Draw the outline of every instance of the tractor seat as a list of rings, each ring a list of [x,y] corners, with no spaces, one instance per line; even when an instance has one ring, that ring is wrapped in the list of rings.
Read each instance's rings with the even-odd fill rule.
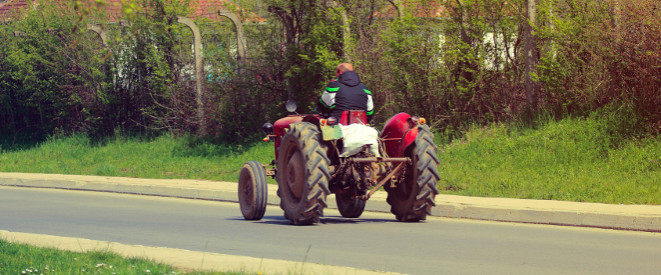
[[[366,125],[368,124],[367,119],[366,111],[362,110],[346,110],[348,111],[343,111],[343,112],[340,119],[340,124],[344,125],[357,124],[361,124]]]

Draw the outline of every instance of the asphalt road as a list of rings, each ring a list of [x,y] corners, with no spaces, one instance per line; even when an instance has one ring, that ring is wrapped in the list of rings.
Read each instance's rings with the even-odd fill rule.
[[[82,238],[131,244],[177,248],[226,254],[307,262],[412,274],[616,274],[659,274],[661,267],[661,234],[594,229],[472,221],[455,219],[431,218],[425,223],[396,223],[393,215],[382,213],[366,213],[359,219],[343,219],[337,211],[327,210],[321,224],[314,226],[289,226],[278,207],[268,207],[264,220],[253,222],[243,220],[237,204],[232,203],[47,189],[0,187],[0,230]]]

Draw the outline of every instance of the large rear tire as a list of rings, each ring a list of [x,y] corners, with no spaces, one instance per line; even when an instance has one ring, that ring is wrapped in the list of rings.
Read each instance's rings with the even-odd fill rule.
[[[326,154],[326,147],[323,143],[320,132],[315,125],[305,122],[291,124],[289,129],[282,138],[277,164],[278,172],[278,195],[281,200],[280,205],[284,212],[285,217],[294,225],[305,225],[317,223],[323,215],[323,209],[327,207],[326,198],[329,193],[328,184],[330,176],[328,168],[330,162]]]
[[[246,220],[260,220],[264,215],[267,203],[268,192],[266,175],[264,167],[258,161],[248,161],[243,166],[240,172],[238,188],[238,192],[240,207],[242,214]]]
[[[436,205],[434,201],[435,195],[439,193],[436,185],[440,177],[437,170],[439,165],[439,160],[437,156],[437,147],[433,141],[433,135],[426,124],[418,126],[418,134],[414,142],[406,149],[405,156],[411,158],[412,164],[407,167],[403,182],[401,182],[394,188],[387,188],[388,194],[387,201],[391,206],[391,212],[396,215],[397,220],[405,222],[414,222],[425,220],[427,215],[431,214],[431,208]]]

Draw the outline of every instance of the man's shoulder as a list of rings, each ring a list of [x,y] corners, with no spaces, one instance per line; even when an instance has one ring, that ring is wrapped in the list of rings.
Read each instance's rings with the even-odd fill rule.
[[[341,83],[336,79],[332,80],[327,84],[327,87],[340,87],[340,85]]]
[[[330,93],[333,93],[338,92],[341,86],[342,85],[338,82],[340,81],[332,80],[334,81],[329,82],[326,86],[325,90]]]
[[[365,84],[362,83],[358,86],[359,88],[360,89],[366,93],[371,95],[372,93],[369,89]]]

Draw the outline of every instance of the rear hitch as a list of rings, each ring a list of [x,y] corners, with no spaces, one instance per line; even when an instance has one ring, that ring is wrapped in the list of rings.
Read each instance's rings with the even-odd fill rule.
[[[360,196],[356,196],[356,197],[365,201],[369,200],[370,197],[379,189],[386,183],[390,180],[392,180],[398,176],[399,176],[401,171],[403,171],[410,159],[406,158],[405,157],[406,161],[402,162],[399,163],[389,174],[384,177],[382,177],[378,184],[373,188],[372,188],[368,194]]]

